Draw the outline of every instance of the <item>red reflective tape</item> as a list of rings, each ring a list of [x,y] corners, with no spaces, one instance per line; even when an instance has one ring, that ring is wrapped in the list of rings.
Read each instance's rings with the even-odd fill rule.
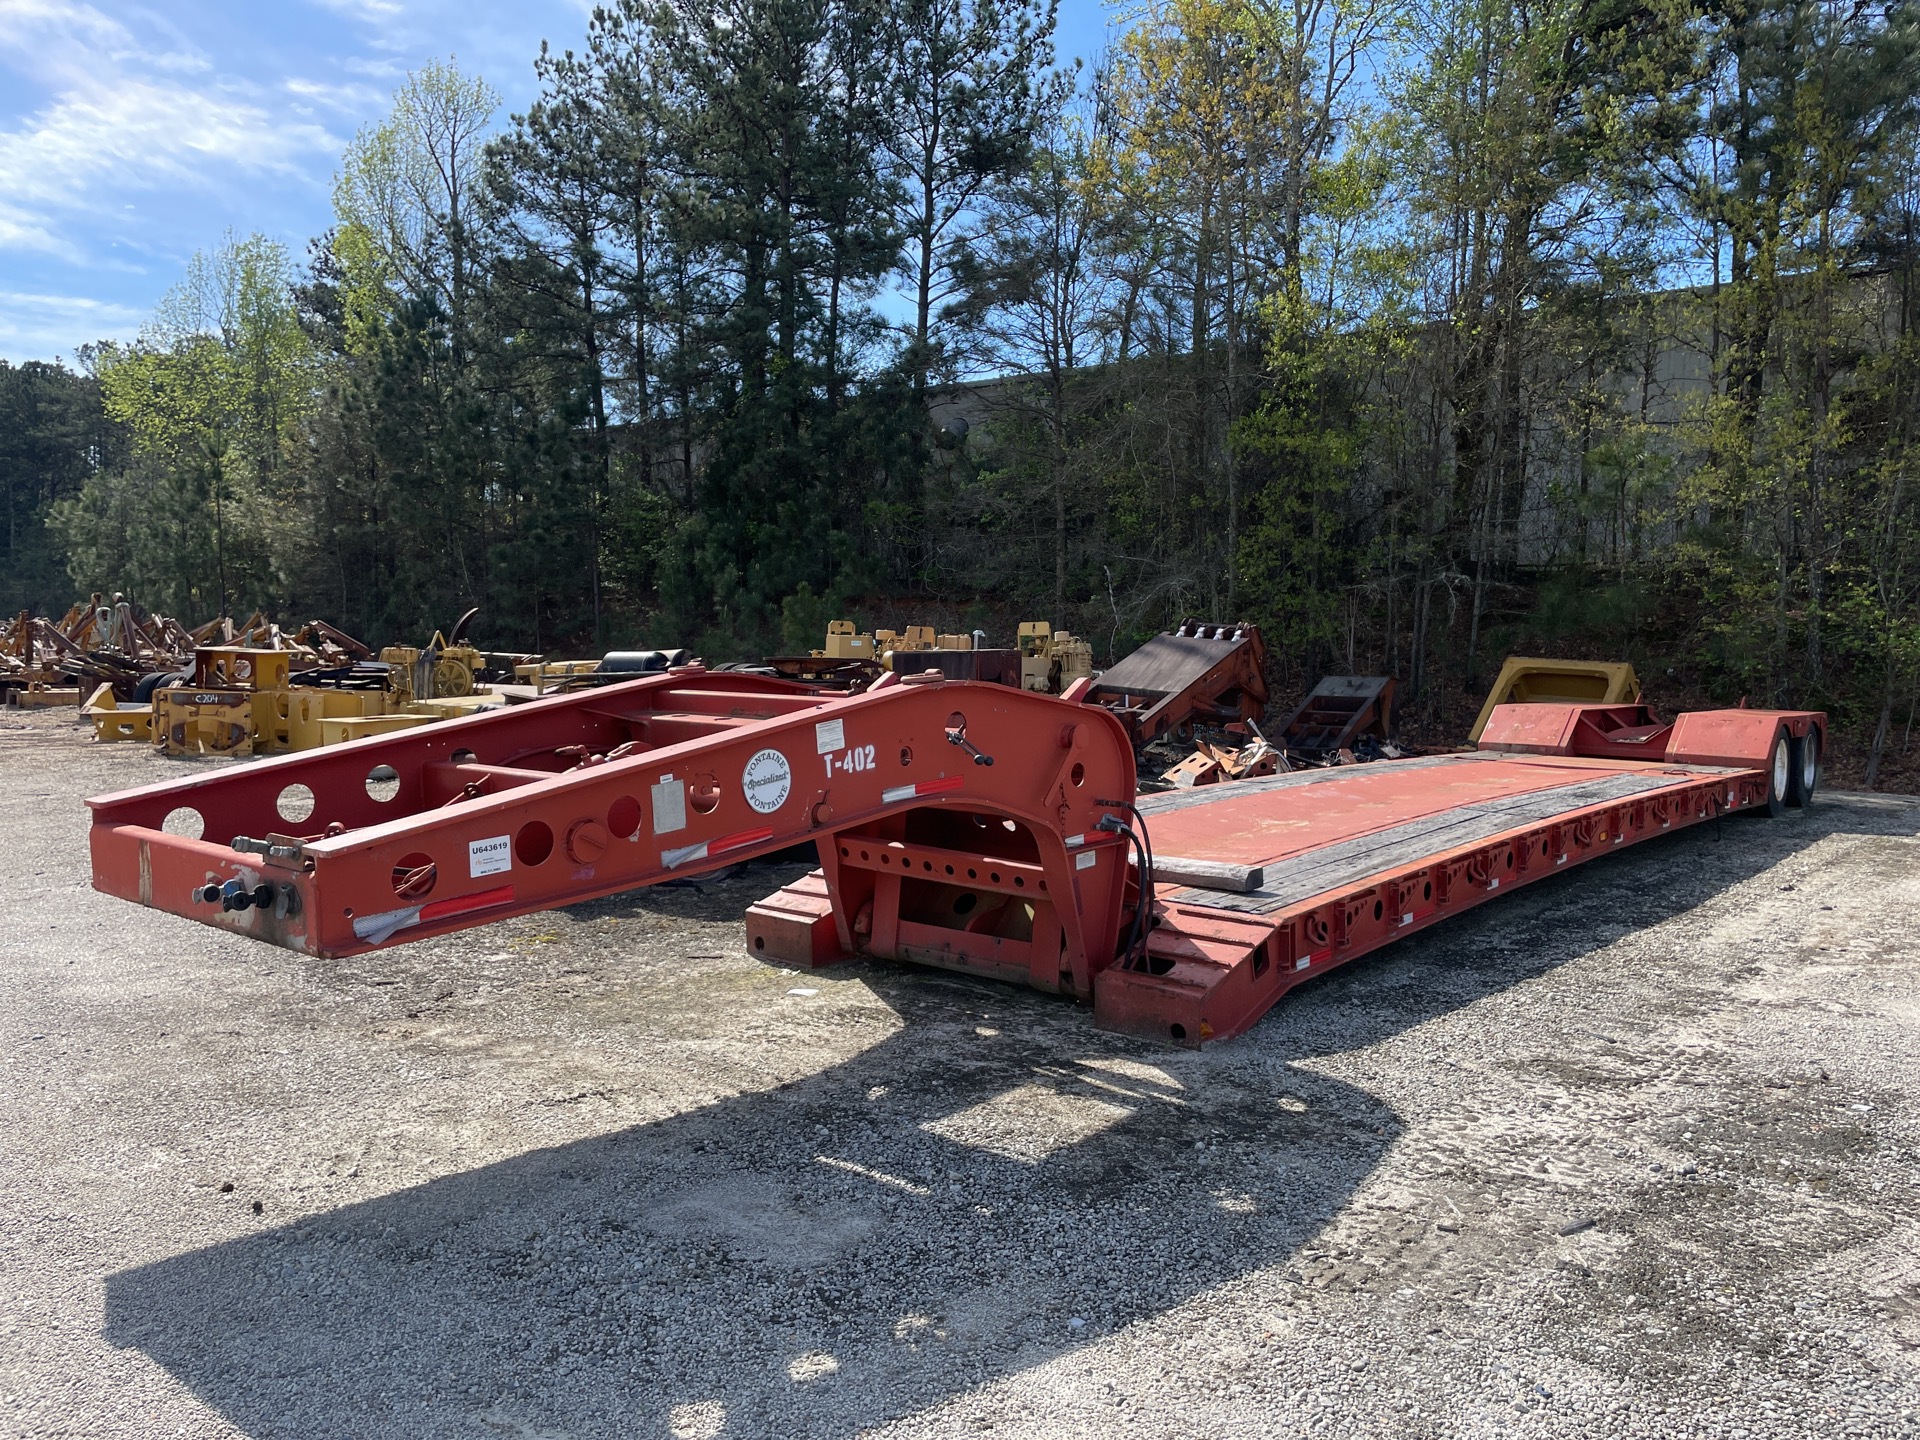
[[[739,832],[708,842],[707,847],[708,856],[733,849],[762,842],[772,838],[774,832],[771,827],[762,827],[751,830]]]
[[[515,890],[509,885],[420,906],[407,907],[353,919],[353,928],[356,938],[368,944],[380,945],[398,932],[434,920],[512,904]]]
[[[422,907],[420,917],[422,923],[453,915],[512,904],[515,896],[514,886],[508,885],[480,892],[430,903]]]

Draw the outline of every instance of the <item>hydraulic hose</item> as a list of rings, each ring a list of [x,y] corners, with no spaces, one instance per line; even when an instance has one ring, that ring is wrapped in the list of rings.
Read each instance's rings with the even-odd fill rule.
[[[1144,817],[1132,802],[1121,800],[1097,800],[1096,804],[1128,811],[1136,823],[1132,827],[1112,815],[1100,822],[1101,829],[1126,836],[1137,855],[1140,877],[1137,901],[1129,929],[1124,961],[1130,967],[1137,952],[1143,953],[1149,940],[1152,927],[1152,907],[1156,881],[1151,841]]]

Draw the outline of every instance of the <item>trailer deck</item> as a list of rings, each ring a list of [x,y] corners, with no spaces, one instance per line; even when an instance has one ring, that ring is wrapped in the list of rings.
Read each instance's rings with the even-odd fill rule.
[[[862,955],[961,969],[1091,1001],[1098,1025],[1195,1046],[1244,1031],[1294,985],[1425,925],[1620,846],[1740,810],[1775,809],[1812,795],[1826,718],[1813,712],[1714,711],[1657,724],[1643,706],[1515,705],[1498,710],[1477,751],[1306,772],[1138,798],[1130,733],[1078,683],[1059,699],[1002,686],[891,675],[863,695],[827,694],[788,682],[688,667],[643,680],[90,801],[95,888],[316,956],[333,957],[635,888],[812,842],[822,868],[749,909],[746,939],[757,956],[815,967]]]
[[[1155,887],[1168,922],[1154,930],[1144,965],[1120,969],[1095,994],[1102,1026],[1201,1041],[1242,1032],[1295,984],[1501,893],[1638,840],[1766,802],[1762,778],[1756,770],[1472,752],[1292,774],[1141,799],[1156,850],[1179,857],[1179,868],[1218,875],[1208,886],[1164,882]]]

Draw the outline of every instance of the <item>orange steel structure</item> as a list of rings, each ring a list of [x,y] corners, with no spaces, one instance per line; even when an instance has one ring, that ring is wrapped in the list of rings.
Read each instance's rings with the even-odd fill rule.
[[[862,695],[828,694],[782,680],[685,668],[642,680],[90,800],[95,888],[319,957],[335,957],[609,894],[813,842],[821,868],[747,912],[751,951],[789,965],[818,966],[861,955],[949,967],[1091,1000],[1098,1025],[1192,1045],[1244,1031],[1294,984],[1507,890],[1643,839],[1740,809],[1777,808],[1812,795],[1826,720],[1818,712],[1706,711],[1660,726],[1642,706],[1502,706],[1477,750],[1136,797],[1131,737],[1079,682],[1060,698],[993,685],[890,675]]]

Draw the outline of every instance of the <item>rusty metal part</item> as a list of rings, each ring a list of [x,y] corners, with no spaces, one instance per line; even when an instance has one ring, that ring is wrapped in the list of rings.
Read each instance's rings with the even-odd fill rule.
[[[1213,724],[1239,723],[1260,718],[1269,696],[1264,676],[1265,650],[1258,628],[1250,625],[1216,625],[1190,621],[1153,639],[1094,679],[1087,698],[1113,713],[1125,725],[1137,749],[1197,722]]]
[[[1309,763],[1324,763],[1344,752],[1355,752],[1366,739],[1372,752],[1391,741],[1394,680],[1387,677],[1329,676],[1323,678],[1280,726],[1278,744],[1289,756]]]
[[[1161,775],[1162,781],[1179,789],[1262,777],[1290,768],[1284,755],[1259,736],[1239,749],[1198,741],[1194,753]]]

